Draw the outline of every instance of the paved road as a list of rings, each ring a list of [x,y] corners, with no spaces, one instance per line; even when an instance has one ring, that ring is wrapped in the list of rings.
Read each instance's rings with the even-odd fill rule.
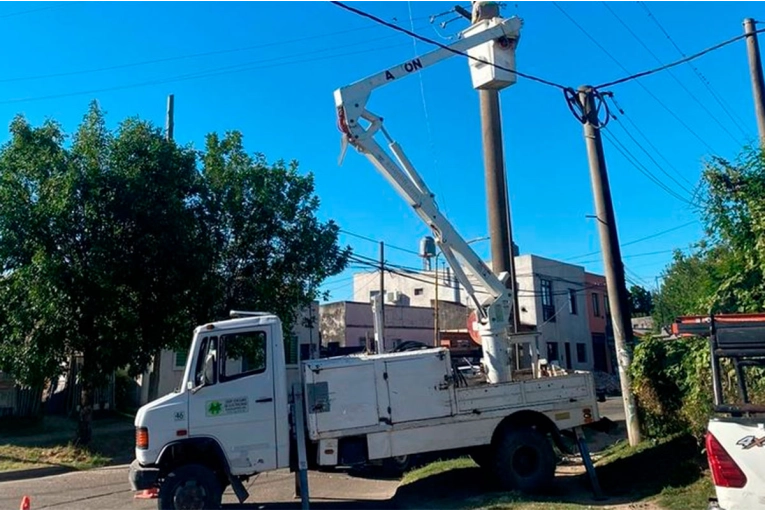
[[[85,509],[110,510],[115,509],[145,510],[157,508],[156,500],[139,500],[134,498],[129,486],[127,465],[81,472],[76,472],[22,481],[0,483],[0,509],[15,509],[19,507],[22,497],[27,494],[31,499],[31,509],[81,510]],[[310,473],[311,508],[354,509],[381,509],[395,506],[392,500],[398,486],[398,481],[353,477],[344,473]],[[285,470],[266,474],[249,482],[248,489],[251,495],[247,503],[238,506],[235,496],[229,490],[224,496],[224,508],[259,509],[263,510],[300,508],[300,501],[293,498],[294,488],[294,476]]]

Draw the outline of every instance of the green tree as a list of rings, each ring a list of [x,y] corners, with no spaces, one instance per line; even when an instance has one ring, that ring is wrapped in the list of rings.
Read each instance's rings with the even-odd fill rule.
[[[207,188],[203,202],[207,213],[206,225],[216,247],[213,316],[223,317],[232,309],[265,310],[273,312],[282,318],[286,330],[294,323],[296,309],[319,297],[319,286],[324,279],[342,271],[347,264],[351,248],[341,248],[337,242],[339,228],[334,221],[320,222],[316,215],[320,201],[315,194],[312,174],[300,175],[297,162],[278,161],[270,165],[263,154],[246,154],[240,132],[229,132],[222,138],[214,134],[207,136],[205,151],[202,156],[202,174]]]
[[[38,129],[18,117],[11,126],[11,139],[0,151],[0,256],[4,271],[0,355],[1,368],[27,383],[36,383],[55,374],[69,356],[80,356],[81,408],[78,440],[85,445],[89,440],[93,390],[118,368],[129,366],[133,375],[142,372],[157,349],[177,344],[189,331],[200,310],[195,299],[195,282],[203,280],[212,254],[199,237],[201,213],[199,195],[201,181],[195,167],[195,154],[164,139],[160,130],[134,119],[125,120],[113,134],[106,128],[103,112],[93,103],[67,149],[61,129],[51,121]]]
[[[643,287],[634,284],[629,290],[629,294],[630,312],[632,317],[643,317],[651,314],[653,309],[653,299],[651,293]]]
[[[320,202],[315,195],[312,175],[299,175],[296,163],[267,163],[263,155],[246,155],[240,134],[210,135],[200,161],[192,148],[180,148],[149,123],[130,118],[112,131],[107,129],[102,111],[94,103],[67,147],[65,134],[54,121],[35,128],[19,116],[12,122],[10,141],[0,148],[0,263],[4,272],[0,282],[0,368],[25,384],[40,384],[63,370],[71,356],[81,357],[81,409],[78,441],[89,442],[93,389],[116,370],[127,367],[131,377],[143,372],[160,349],[186,347],[193,326],[238,308],[274,311],[291,327],[296,309],[317,297],[321,281],[345,268],[350,250],[337,244],[338,226],[333,222],[320,222],[315,216]]]
[[[697,252],[687,255],[678,249],[673,256],[673,261],[664,272],[661,285],[653,299],[654,308],[653,315],[657,328],[668,326],[674,322],[675,318],[682,315],[701,314],[707,314],[711,309],[713,298],[719,280],[715,259],[711,252]]]
[[[668,325],[677,315],[762,311],[765,307],[765,159],[762,151],[757,148],[747,147],[735,162],[715,157],[706,165],[702,177],[702,216],[706,231],[705,238],[699,242],[692,254],[686,256],[677,251],[665,273],[663,283],[654,300],[658,325]]]
[[[716,157],[704,171],[705,199],[704,217],[707,231],[707,243],[713,247],[720,280],[713,297],[715,312],[741,312],[762,311],[765,306],[765,155],[760,149],[748,148],[735,163]]]

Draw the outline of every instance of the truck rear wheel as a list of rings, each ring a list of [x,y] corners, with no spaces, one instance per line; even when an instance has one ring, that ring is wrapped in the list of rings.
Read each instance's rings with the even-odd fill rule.
[[[400,456],[384,459],[382,464],[383,470],[387,475],[394,476],[401,476],[408,470],[412,463],[412,456],[408,455],[402,455]]]
[[[160,488],[157,501],[159,510],[198,510],[217,509],[221,507],[223,490],[215,474],[207,468],[201,465],[192,464],[179,467],[167,475]]]
[[[555,454],[551,444],[545,435],[535,429],[528,427],[507,429],[498,443],[495,454],[494,471],[495,477],[503,490],[520,490],[526,492],[540,492],[550,487],[555,475]]]

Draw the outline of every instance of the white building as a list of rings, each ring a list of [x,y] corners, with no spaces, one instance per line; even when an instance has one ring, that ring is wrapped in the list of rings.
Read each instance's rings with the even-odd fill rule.
[[[586,310],[587,286],[585,282],[585,271],[583,267],[532,255],[515,256],[517,288],[521,323],[536,327],[540,333],[540,354],[551,361],[557,360],[560,366],[573,369],[589,370],[593,368],[592,338]],[[397,270],[385,273],[385,302],[392,305],[411,306],[433,306],[436,298],[435,271],[409,271]],[[451,271],[440,269],[438,273],[438,300],[454,302],[473,307],[464,288],[458,284]],[[365,272],[354,274],[354,301],[369,302],[371,296],[379,291],[379,272]]]

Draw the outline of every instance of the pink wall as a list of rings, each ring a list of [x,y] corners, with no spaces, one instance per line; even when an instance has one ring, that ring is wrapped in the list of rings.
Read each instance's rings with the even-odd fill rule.
[[[606,299],[607,294],[606,289],[606,282],[605,277],[590,273],[585,273],[585,284],[587,289],[586,294],[586,302],[589,327],[591,333],[606,333],[606,315],[605,311],[607,306]],[[592,295],[597,293],[599,306],[599,316],[595,315]]]

